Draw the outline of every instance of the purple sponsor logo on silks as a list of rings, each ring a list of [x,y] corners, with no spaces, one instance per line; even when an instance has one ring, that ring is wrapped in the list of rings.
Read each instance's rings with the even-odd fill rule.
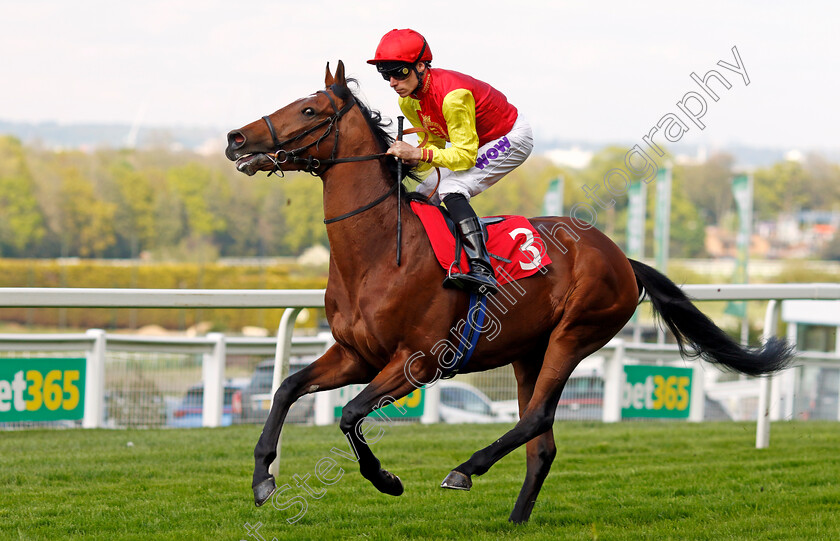
[[[488,149],[485,153],[478,157],[476,163],[476,167],[483,170],[490,160],[496,159],[501,154],[510,149],[510,143],[506,135],[504,136],[492,147]]]

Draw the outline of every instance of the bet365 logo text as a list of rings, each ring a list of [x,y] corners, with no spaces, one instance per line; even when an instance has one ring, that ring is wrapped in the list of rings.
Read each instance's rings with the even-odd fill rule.
[[[622,406],[622,418],[640,417],[688,418],[690,409],[692,370],[688,368],[637,365],[624,366],[624,375],[621,392]]]
[[[0,422],[75,420],[81,419],[84,413],[85,359],[0,359]]]

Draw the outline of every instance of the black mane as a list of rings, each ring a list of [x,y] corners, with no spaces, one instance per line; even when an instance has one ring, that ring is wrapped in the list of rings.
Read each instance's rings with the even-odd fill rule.
[[[379,111],[373,110],[354,92],[349,88],[349,84],[355,84],[358,88],[358,81],[349,77],[347,80],[348,86],[333,85],[332,89],[339,98],[346,99],[352,96],[367,122],[376,140],[381,152],[385,152],[393,143],[396,139],[385,129],[393,124],[392,120],[383,116]],[[391,177],[397,180],[397,161],[393,156],[387,156],[386,161]],[[407,177],[415,181],[420,182],[421,180],[412,169],[404,165],[402,169],[403,171],[403,179]]]

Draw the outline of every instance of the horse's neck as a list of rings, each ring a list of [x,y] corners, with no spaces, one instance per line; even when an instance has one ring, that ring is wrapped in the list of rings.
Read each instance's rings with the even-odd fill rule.
[[[386,257],[395,258],[397,219],[397,196],[395,192],[381,203],[361,213],[327,225],[327,230],[333,263],[346,277],[362,275],[371,267],[380,265]],[[392,187],[385,169],[378,160],[347,165],[338,172],[334,167],[324,174],[324,213],[326,218],[334,218],[361,208],[373,202],[388,192]],[[403,207],[403,219],[409,218]]]
[[[378,272],[393,273],[396,268],[398,194],[395,192],[380,203],[358,214],[327,225],[331,254],[331,276],[336,272],[340,275],[342,284],[348,292],[357,290],[368,279],[375,279]],[[393,187],[393,180],[383,160],[352,162],[335,165],[321,175],[324,182],[323,202],[325,218],[334,218],[360,209],[382,197]],[[343,130],[338,144],[343,156],[359,156],[372,155],[382,152],[358,110],[354,109],[347,116],[356,120],[356,127]],[[403,203],[402,222],[404,233],[423,226],[407,205]],[[409,249],[404,234],[403,247]]]

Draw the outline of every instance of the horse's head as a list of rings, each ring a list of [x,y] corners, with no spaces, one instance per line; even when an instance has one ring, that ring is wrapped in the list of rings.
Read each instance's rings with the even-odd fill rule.
[[[328,63],[326,69],[325,84],[326,88],[294,102],[241,128],[227,133],[228,144],[225,153],[228,159],[235,162],[238,170],[250,176],[259,171],[273,171],[304,170],[317,173],[324,163],[328,163],[335,155],[338,138],[338,121],[354,105],[354,98],[347,86],[343,61],[339,61],[335,75],[331,74]]]

